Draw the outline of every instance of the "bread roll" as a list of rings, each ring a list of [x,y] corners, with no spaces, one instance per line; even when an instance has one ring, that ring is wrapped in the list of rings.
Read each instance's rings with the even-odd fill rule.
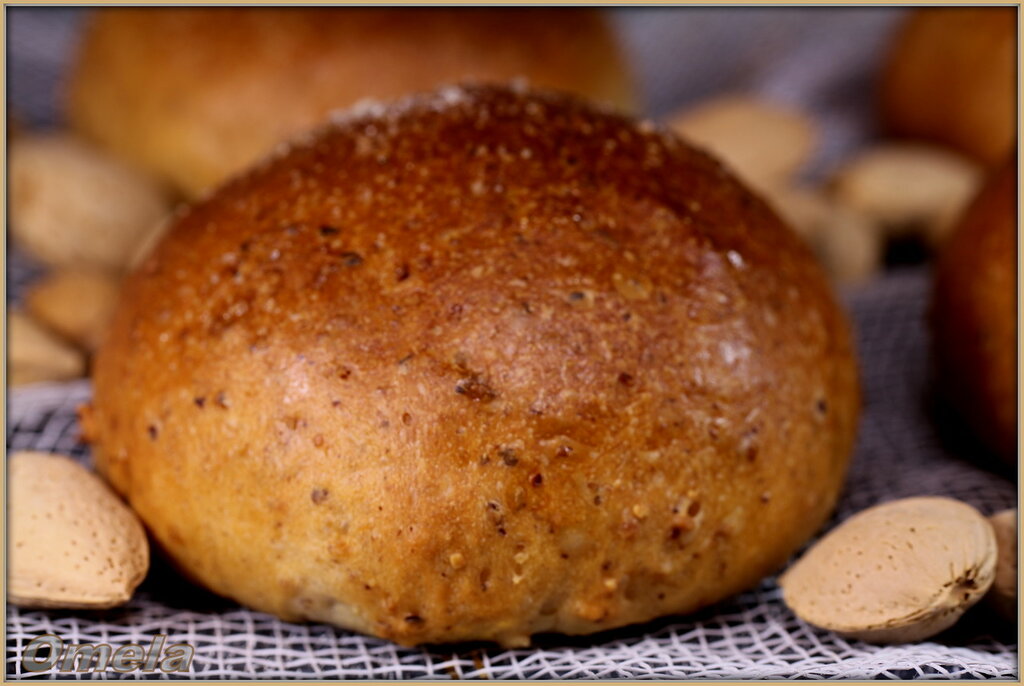
[[[109,8],[98,10],[84,37],[70,91],[68,117],[79,131],[170,181],[193,197],[269,152],[275,144],[325,119],[329,113],[366,98],[387,100],[463,79],[506,81],[523,76],[536,85],[564,90],[629,108],[633,103],[632,87],[603,14],[594,9],[474,8]]]
[[[1017,124],[1017,9],[1013,7],[936,7],[914,9],[897,35],[886,65],[881,86],[881,112],[884,124],[892,134],[936,141],[950,146],[986,164],[997,165],[1010,153],[1016,139]]]
[[[96,357],[94,406],[82,415],[99,466],[181,567],[214,591],[289,620],[326,621],[407,644],[480,639],[521,646],[535,632],[587,633],[699,608],[750,586],[775,569],[822,524],[834,505],[847,465],[860,400],[848,326],[817,263],[799,238],[714,160],[668,133],[551,93],[471,86],[353,115],[223,187],[181,217],[127,283],[109,336]]]
[[[956,227],[942,253],[937,267],[932,309],[936,363],[948,400],[973,426],[980,440],[1010,464],[1017,463],[1017,192],[1016,159],[1011,159],[989,180]]]

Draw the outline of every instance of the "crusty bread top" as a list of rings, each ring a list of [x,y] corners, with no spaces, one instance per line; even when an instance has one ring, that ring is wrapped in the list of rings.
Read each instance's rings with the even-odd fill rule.
[[[110,336],[95,361],[95,408],[85,416],[103,468],[182,567],[216,591],[282,616],[330,621],[407,643],[477,639],[517,644],[536,631],[590,632],[700,607],[754,583],[777,566],[822,523],[836,500],[851,448],[859,398],[849,330],[823,274],[804,244],[717,162],[668,133],[560,95],[483,86],[447,89],[385,108],[365,108],[293,145],[187,210],[129,281]]]

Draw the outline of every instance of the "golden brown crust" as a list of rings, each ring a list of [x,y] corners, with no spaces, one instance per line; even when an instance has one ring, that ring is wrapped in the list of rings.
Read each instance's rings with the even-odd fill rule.
[[[916,8],[901,29],[893,45],[882,80],[881,111],[883,122],[891,133],[941,142],[989,165],[999,165],[1013,147],[1017,129],[1017,63],[1016,40],[1017,20],[1015,7]]]
[[[176,184],[193,197],[267,153],[275,144],[322,121],[328,113],[366,98],[388,100],[460,80],[503,81],[524,77],[539,86],[564,90],[629,108],[633,103],[632,87],[609,28],[600,12],[592,9],[296,8],[107,8],[98,11],[85,36],[70,91],[69,118],[79,131]]]
[[[1017,162],[1013,157],[994,174],[966,212],[944,249],[937,267],[932,313],[937,364],[947,398],[972,425],[981,440],[1011,465],[1017,462],[1017,371],[1016,366],[1017,344]]]
[[[98,444],[99,465],[183,568],[219,593],[287,618],[328,620],[405,644],[470,639],[522,643],[535,631],[585,633],[696,609],[749,586],[779,566],[823,521],[835,503],[851,448],[859,399],[849,332],[822,272],[800,240],[717,163],[671,135],[560,96],[481,87],[446,91],[345,120],[233,182],[183,216],[130,280],[108,343],[97,356],[90,437]]]

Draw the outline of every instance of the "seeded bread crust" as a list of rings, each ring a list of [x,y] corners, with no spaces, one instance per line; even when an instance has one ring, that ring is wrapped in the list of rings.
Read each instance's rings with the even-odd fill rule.
[[[144,8],[97,9],[83,39],[69,91],[68,119],[79,132],[177,186],[193,198],[269,153],[275,144],[324,121],[331,112],[367,98],[389,100],[461,80],[502,81],[523,77],[541,87],[564,90],[631,109],[634,103],[633,86],[604,15],[596,9],[507,8]]]
[[[290,620],[318,619],[408,644],[481,639],[522,646],[536,632],[588,633],[700,608],[748,587],[776,568],[825,521],[837,498],[853,441],[860,394],[848,326],[821,270],[803,243],[717,162],[668,133],[558,95],[492,87],[456,88],[355,114],[291,148],[189,209],[127,283],[111,334],[95,360],[95,403],[82,416],[100,468],[148,524],[155,538],[188,573],[218,593]]]

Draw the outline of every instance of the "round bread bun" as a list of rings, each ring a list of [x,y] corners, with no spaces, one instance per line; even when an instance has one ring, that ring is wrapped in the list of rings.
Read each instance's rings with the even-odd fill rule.
[[[1017,464],[1017,165],[1014,157],[993,175],[965,213],[943,250],[937,267],[932,309],[936,362],[947,399],[974,428],[979,438],[1009,464]]]
[[[96,11],[84,37],[70,89],[68,118],[79,132],[178,186],[187,195],[195,197],[268,153],[275,144],[324,121],[329,113],[367,98],[388,100],[460,80],[505,81],[522,77],[539,86],[568,91],[631,109],[633,102],[632,86],[603,13],[596,9],[470,8],[107,8]]]
[[[218,593],[287,619],[326,621],[407,644],[482,639],[522,646],[535,632],[587,633],[697,609],[750,586],[775,569],[824,522],[836,501],[851,449],[860,399],[848,325],[817,262],[794,233],[715,161],[669,133],[558,94],[474,85],[355,113],[228,184],[183,214],[129,280],[109,337],[96,358],[94,407],[82,415],[100,467],[183,569]]]
[[[1016,139],[1017,123],[1017,86],[1016,9],[1012,7],[915,8],[897,35],[884,70],[881,88],[881,112],[884,124],[892,134],[927,139],[945,144],[989,165],[998,165],[1010,151]]]

